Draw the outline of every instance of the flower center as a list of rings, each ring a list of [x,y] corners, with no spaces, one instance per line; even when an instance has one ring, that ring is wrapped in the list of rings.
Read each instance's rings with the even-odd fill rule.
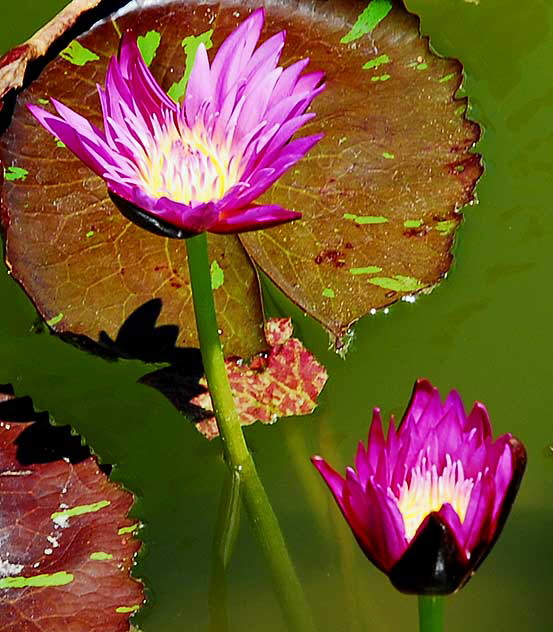
[[[203,128],[192,129],[168,120],[162,125],[158,125],[154,120],[154,133],[143,146],[144,152],[136,161],[141,188],[155,199],[166,197],[174,201],[189,205],[193,202],[204,203],[221,199],[230,188],[240,181],[240,156],[234,156],[229,149],[214,142]]]
[[[412,469],[409,484],[406,479],[398,489],[399,495],[393,495],[404,520],[405,534],[408,541],[412,539],[420,525],[429,513],[439,511],[444,504],[449,503],[458,515],[461,523],[464,521],[474,483],[473,478],[465,478],[462,464],[460,460],[453,462],[450,456],[446,454],[446,464],[440,475],[435,465],[430,465],[425,455],[420,457],[418,465]]]

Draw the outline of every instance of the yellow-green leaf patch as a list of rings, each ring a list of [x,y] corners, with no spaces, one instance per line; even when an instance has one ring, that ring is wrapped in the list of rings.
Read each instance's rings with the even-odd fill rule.
[[[356,40],[367,34],[371,33],[378,25],[389,13],[392,9],[392,4],[391,0],[370,0],[369,4],[360,15],[350,31],[341,39],[341,43],[346,44]]]
[[[385,277],[373,277],[367,281],[372,284],[385,289],[397,292],[413,292],[418,291],[425,287],[425,284],[418,280],[412,277],[399,275],[394,275],[393,278]]]
[[[74,40],[59,54],[63,59],[77,66],[83,66],[90,62],[99,60],[99,56],[95,53],[82,45],[79,41]]]
[[[146,65],[150,66],[155,56],[161,40],[161,36],[159,32],[152,30],[143,35],[137,37],[137,43],[146,64]]]

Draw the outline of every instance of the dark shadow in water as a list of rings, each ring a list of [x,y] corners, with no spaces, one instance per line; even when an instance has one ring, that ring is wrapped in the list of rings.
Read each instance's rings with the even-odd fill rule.
[[[30,425],[22,431],[15,442],[17,449],[16,456],[21,465],[27,465],[49,463],[66,458],[73,464],[81,462],[91,456],[91,450],[83,444],[80,436],[74,434],[69,426],[52,426],[47,412],[37,412],[30,397],[16,397],[12,385],[0,385],[0,395],[8,395],[10,398],[0,402],[0,420],[9,423],[24,423]],[[111,471],[111,465],[99,465],[108,476]]]
[[[190,400],[207,390],[198,383],[204,373],[200,349],[177,346],[179,327],[175,325],[156,325],[162,309],[162,300],[157,298],[146,302],[135,310],[122,325],[114,341],[104,330],[100,334],[98,340],[101,349],[100,353],[112,359],[122,358],[139,360],[149,363],[166,363],[170,365],[147,374],[140,378],[139,383],[152,387],[161,393],[184,415],[194,423],[210,417],[210,413],[199,407],[190,404]]]

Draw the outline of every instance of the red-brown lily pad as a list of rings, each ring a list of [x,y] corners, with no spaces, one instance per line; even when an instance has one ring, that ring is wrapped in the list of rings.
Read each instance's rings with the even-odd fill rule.
[[[338,345],[354,321],[405,296],[428,290],[442,279],[450,267],[453,235],[461,219],[460,208],[472,199],[474,185],[481,172],[480,159],[469,151],[479,135],[478,127],[465,119],[466,101],[454,98],[461,81],[460,63],[431,54],[427,40],[419,35],[417,18],[407,13],[400,3],[383,0],[317,0],[266,2],[267,16],[264,37],[286,28],[287,38],[282,60],[284,66],[304,56],[311,57],[311,68],[327,72],[327,89],[313,104],[317,116],[301,133],[325,132],[325,138],[261,199],[303,212],[303,219],[282,227],[235,237],[210,238],[211,255],[216,261],[217,306],[226,355],[248,357],[264,348],[261,301],[254,264],[262,269],[288,297],[325,326]],[[54,96],[100,125],[101,120],[95,82],[103,83],[108,58],[116,53],[120,31],[129,28],[143,37],[143,52],[164,89],[178,97],[194,36],[212,44],[211,55],[250,10],[233,1],[214,4],[159,2],[95,27],[47,66],[38,79],[19,95],[10,126],[1,141],[0,157],[7,171],[3,191],[3,224],[7,239],[6,258],[11,270],[54,331],[97,339],[101,330],[113,340],[129,315],[152,297],[161,299],[163,306],[160,322],[180,326],[179,344],[195,345],[196,339],[184,244],[153,236],[129,223],[116,209],[107,194],[105,185],[34,121],[25,106]]]
[[[265,329],[266,339],[271,348],[269,352],[257,355],[250,362],[245,362],[241,359],[230,359],[226,361],[227,370],[236,408],[239,414],[242,425],[250,425],[258,420],[264,423],[273,423],[280,417],[311,414],[317,404],[317,399],[325,384],[328,376],[326,370],[303,345],[300,340],[292,337],[293,329],[291,318],[268,319]],[[211,415],[197,423],[198,430],[210,440],[219,435],[215,417]],[[210,394],[207,390],[191,399],[190,403],[212,413],[213,409]],[[207,387],[206,381],[202,378],[200,385]]]
[[[0,394],[0,632],[123,632],[129,630],[129,618],[142,604],[144,597],[142,584],[130,577],[130,572],[139,543],[132,535],[138,525],[126,516],[133,502],[133,496],[110,481],[92,456],[74,463],[68,458],[44,458],[44,454],[32,439],[44,433],[45,418],[35,423],[28,398],[17,399],[3,388]],[[40,457],[29,460],[29,450]]]

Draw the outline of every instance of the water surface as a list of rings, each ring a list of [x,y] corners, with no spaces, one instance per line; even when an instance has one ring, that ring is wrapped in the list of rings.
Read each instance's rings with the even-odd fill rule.
[[[379,405],[386,414],[403,412],[415,379],[425,375],[445,391],[456,386],[468,403],[480,398],[488,406],[497,433],[512,431],[528,445],[529,465],[517,503],[502,537],[474,580],[447,604],[448,631],[544,631],[552,628],[551,581],[553,561],[553,444],[552,332],[553,192],[553,4],[546,0],[481,0],[479,5],[459,0],[407,0],[409,9],[422,16],[422,28],[437,52],[462,59],[466,74],[464,90],[471,98],[471,115],[485,130],[478,149],[485,157],[486,172],[478,187],[479,204],[468,208],[455,246],[455,263],[447,280],[430,295],[360,321],[346,362],[327,350],[327,336],[295,310],[296,331],[329,368],[330,378],[317,413],[309,418],[289,419],[270,427],[254,426],[246,434],[290,545],[322,632],[387,632],[415,629],[416,599],[397,594],[361,554],[306,458],[319,451],[341,468],[351,460],[357,441],[366,435],[371,407]],[[141,533],[146,543],[136,572],[150,587],[150,603],[137,619],[144,632],[204,631],[209,629],[208,599],[215,518],[224,471],[217,443],[207,443],[160,395],[135,381],[150,368],[138,362],[110,363],[77,350],[46,333],[36,333],[36,314],[29,300],[3,269],[0,273],[0,383],[13,382],[19,394],[31,394],[38,409],[49,409],[58,423],[72,423],[104,461],[116,464],[114,475],[140,497],[133,513],[147,525]],[[244,520],[229,574],[228,611],[232,628],[280,632],[285,629],[260,553]],[[30,35],[65,3],[60,0],[24,0],[1,4],[0,50],[6,50]],[[270,287],[272,311],[287,314],[292,307]]]

